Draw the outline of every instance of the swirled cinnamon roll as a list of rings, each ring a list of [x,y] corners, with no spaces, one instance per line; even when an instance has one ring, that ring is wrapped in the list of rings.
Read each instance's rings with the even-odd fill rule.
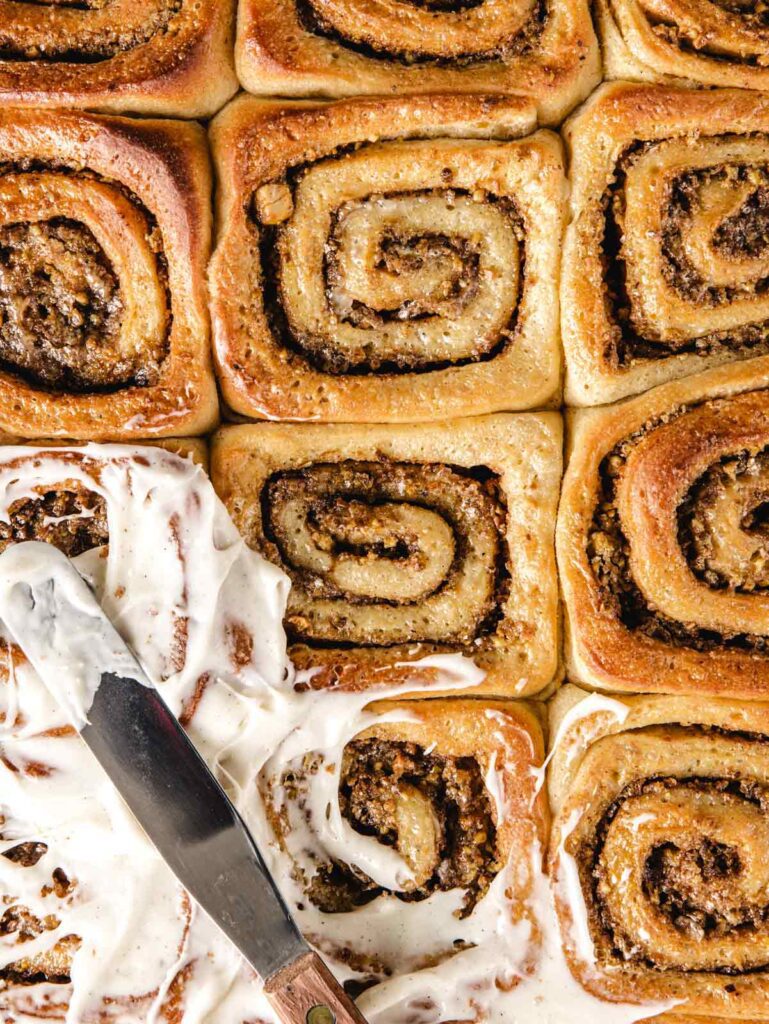
[[[260,834],[261,847],[270,851],[271,867],[304,933],[357,989],[381,979],[436,965],[457,954],[460,958],[490,934],[504,936],[508,927],[530,916],[535,846],[545,839],[547,816],[544,799],[536,798],[534,769],[542,762],[542,734],[535,709],[523,703],[441,700],[373,705],[366,728],[347,737],[342,748],[312,751],[288,759],[280,747],[261,773],[259,787],[272,842]]]
[[[225,428],[216,436],[212,452],[212,479],[246,541],[285,570],[293,582],[285,621],[292,659],[299,668],[325,668],[313,677],[313,685],[361,687],[405,679],[435,684],[440,676],[432,669],[410,667],[409,663],[432,654],[459,652],[473,658],[488,675],[478,692],[519,695],[539,691],[551,683],[557,673],[557,591],[551,542],[560,473],[560,420],[555,414],[486,417],[422,427],[266,425]]]
[[[241,0],[235,56],[239,79],[245,88],[256,95],[329,96],[487,92],[527,96],[536,104],[541,123],[555,124],[587,94],[600,78],[600,59],[586,0],[442,0],[435,2],[385,0],[374,7],[358,0]]]
[[[187,117],[212,116],[237,90],[232,55],[234,0],[1,0],[0,5],[0,100],[19,106],[83,107],[108,111]]]
[[[210,179],[203,135],[197,127],[175,122],[138,122],[85,114],[6,111],[0,115],[0,429],[17,436],[123,439],[193,433],[206,431],[217,419],[217,399],[209,362],[204,273],[210,238]]]
[[[566,136],[571,152],[573,218],[565,238],[562,284],[562,328],[567,364],[566,401],[576,405],[600,404],[715,365],[765,353],[769,348],[769,246],[765,237],[769,216],[769,101],[757,94],[738,91],[702,92],[619,83],[603,87],[567,125]]]
[[[659,387],[631,401],[603,409],[579,411],[574,419],[559,516],[558,553],[568,624],[571,678],[609,689],[714,694],[759,698],[769,694],[767,535],[769,416],[769,359],[764,357]]]
[[[595,7],[601,37],[606,77],[611,79],[672,80],[684,79],[690,83],[711,86],[724,86],[765,90],[769,89],[769,16],[762,4],[736,0],[598,0]]]
[[[282,419],[377,422],[406,421],[542,406],[554,400],[560,384],[556,277],[558,273],[565,186],[559,140],[549,131],[523,138],[535,125],[532,105],[515,98],[433,96],[400,100],[359,100],[334,105],[274,104],[247,98],[236,101],[216,121],[211,135],[219,172],[219,235],[211,270],[216,357],[225,398],[234,410],[246,416]]]
[[[551,798],[556,816],[551,841],[550,865],[566,956],[574,975],[592,994],[609,1001],[643,1002],[650,999],[673,1004],[672,1020],[703,1016],[706,1020],[765,1019],[769,987],[769,929],[767,925],[769,770],[769,704],[743,704],[710,698],[657,697],[604,700],[601,706],[586,707],[584,692],[568,686],[555,698],[551,724],[561,738],[550,771]]]

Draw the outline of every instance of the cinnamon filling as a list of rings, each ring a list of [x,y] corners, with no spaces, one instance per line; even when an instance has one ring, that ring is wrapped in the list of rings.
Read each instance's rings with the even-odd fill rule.
[[[703,810],[702,833],[699,838],[690,837],[681,842],[663,837],[645,851],[641,879],[644,898],[685,942],[697,942],[764,930],[769,920],[769,905],[749,903],[739,887],[744,868],[739,850],[708,835],[707,805]],[[769,811],[769,794],[758,784],[738,778],[687,777],[654,777],[638,779],[626,786],[604,813],[596,830],[594,844],[585,844],[578,856],[581,876],[592,896],[594,918],[600,928],[611,937],[613,957],[621,961],[641,963],[657,970],[678,970],[682,968],[656,962],[654,957],[610,910],[602,894],[613,890],[614,881],[603,862],[604,852],[615,819],[639,797],[658,798],[662,807],[667,794],[685,794],[696,824],[698,801],[717,797],[723,811],[740,814],[740,808],[749,805],[762,815]],[[716,973],[734,974],[741,973],[733,967],[715,968]],[[763,966],[750,965],[749,970],[765,970]]]
[[[356,831],[397,849],[409,866],[414,877],[409,890],[393,894],[403,901],[419,901],[436,891],[463,890],[465,894],[459,917],[468,917],[479,900],[483,898],[501,865],[496,847],[496,834],[491,801],[478,764],[473,758],[452,758],[427,752],[415,744],[374,738],[352,741],[345,749],[339,795],[341,811]],[[309,883],[308,898],[325,913],[347,912],[381,895],[384,891],[354,866],[337,863],[324,866]]]
[[[704,279],[687,257],[684,241],[689,226],[696,217],[701,194],[707,187],[720,182],[737,186],[750,185],[751,190],[741,209],[720,224],[711,241],[714,252],[728,260],[762,257],[769,249],[769,167],[734,164],[693,170],[680,174],[670,187],[666,206],[661,239],[661,271],[666,281],[683,299],[709,307],[717,307],[745,295],[744,289],[713,285]],[[717,331],[692,338],[664,339],[647,334],[634,323],[632,301],[627,291],[623,249],[626,176],[635,159],[654,148],[654,143],[639,143],[628,148],[618,161],[613,181],[604,198],[604,235],[602,243],[607,312],[615,327],[605,358],[614,365],[625,366],[667,354],[697,353],[704,356],[726,350],[757,355],[769,350],[769,322],[745,324],[727,331]],[[756,294],[763,294],[769,287],[769,280],[761,280],[752,285]]]
[[[21,499],[11,504],[6,512],[6,521],[0,521],[0,552],[10,544],[30,540],[43,541],[54,545],[71,558],[108,543],[108,525],[106,504],[103,497],[73,482],[60,490],[46,491],[38,497]]]
[[[82,63],[96,63],[107,60],[148,43],[155,37],[169,31],[183,4],[183,0],[155,0],[137,5],[137,15],[126,24],[122,18],[99,18],[98,22],[89,20],[90,15],[108,14],[114,0],[11,0],[21,7],[37,7],[55,12],[57,7],[82,13],[83,29],[76,37],[68,36],[58,27],[55,13],[48,20],[41,17],[34,30],[17,29],[12,23],[4,29],[0,26],[0,58],[4,60],[23,61]]]
[[[267,482],[262,493],[263,527],[269,556],[287,571],[294,585],[285,624],[292,641],[371,643],[379,645],[442,640],[466,644],[494,633],[500,619],[509,577],[503,535],[506,512],[494,476],[479,469],[476,473],[445,465],[345,461],[278,473]],[[356,633],[355,608],[381,608],[381,621],[365,639]],[[449,602],[432,623],[429,602],[445,598]],[[467,601],[451,598],[463,584],[472,590]],[[324,601],[335,602],[336,611],[326,612],[317,606]]]
[[[547,26],[550,16],[550,0],[536,0],[529,17],[520,29],[491,48],[476,51],[469,40],[466,51],[457,56],[443,57],[438,49],[424,47],[406,51],[368,33],[362,24],[341,28],[324,9],[323,0],[297,0],[297,10],[303,29],[315,35],[320,35],[344,48],[373,59],[397,61],[405,65],[465,66],[497,60],[504,61],[530,54],[537,46]],[[482,7],[487,0],[403,0],[407,4],[452,18],[461,18],[463,12]]]
[[[736,633],[719,633],[669,618],[649,605],[631,575],[629,543],[624,534],[616,501],[616,485],[634,444],[648,431],[677,417],[685,410],[679,408],[650,423],[618,444],[602,461],[600,467],[600,484],[595,511],[587,540],[588,561],[603,593],[603,600],[626,628],[673,646],[689,647],[699,651],[734,648],[763,654],[769,652],[769,637]],[[742,529],[754,533],[756,555],[727,576],[709,560],[712,549],[712,508],[725,483],[737,476],[763,470],[766,457],[737,456],[713,467],[682,504],[679,515],[679,536],[690,565],[699,578],[710,585],[749,592],[763,586],[769,572],[764,565],[764,520],[766,513],[760,490],[751,489],[743,509]]]
[[[373,304],[348,295],[341,253],[345,244],[343,234],[348,217],[381,199],[418,202],[440,199],[450,211],[457,200],[470,201],[469,193],[460,189],[436,189],[419,192],[398,192],[349,202],[333,211],[323,266],[326,303],[337,322],[372,332],[351,350],[334,343],[334,337],[293,326],[289,298],[281,290],[282,271],[284,228],[265,216],[259,225],[261,268],[260,287],[272,333],[285,346],[321,372],[336,375],[390,375],[402,373],[425,373],[488,361],[500,355],[515,337],[519,305],[518,301],[501,327],[486,335],[480,328],[467,352],[462,348],[448,358],[437,357],[429,348],[380,354],[375,331],[391,323],[411,323],[417,333],[422,322],[461,321],[471,303],[478,298],[483,283],[481,259],[484,240],[477,231],[462,235],[439,230],[420,232],[385,227],[378,243],[374,268],[392,281],[416,281],[413,294],[391,306]],[[490,195],[472,196],[473,202],[491,203],[508,224],[519,250],[515,263],[520,277],[519,295],[523,294],[525,271],[525,227],[511,200]],[[293,192],[307,167],[295,167],[280,186],[287,205],[286,219],[293,213]],[[346,147],[330,154],[344,160]],[[431,270],[433,279],[427,283],[426,276]]]

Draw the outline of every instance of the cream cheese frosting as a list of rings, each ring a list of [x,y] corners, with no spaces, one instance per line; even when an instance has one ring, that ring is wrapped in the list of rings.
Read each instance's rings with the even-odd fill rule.
[[[327,767],[310,778],[305,817],[291,822],[292,856],[312,872],[312,853],[340,856],[395,893],[407,885],[412,871],[396,850],[352,829],[340,811],[338,795],[340,757],[346,744],[375,720],[408,716],[408,710],[378,712],[367,707],[372,697],[391,698],[415,689],[416,681],[364,693],[313,690],[289,665],[281,622],[289,587],[284,575],[245,546],[200,467],[160,449],[102,445],[71,449],[4,448],[0,454],[0,519],[13,502],[73,479],[106,501],[110,545],[80,554],[74,563],[123,637],[240,809],[302,930],[324,950],[324,940],[387,958],[389,976],[363,993],[358,1002],[372,1024],[466,1020],[592,1024],[630,1024],[667,1007],[607,1004],[592,998],[573,980],[563,955],[551,892],[538,847],[527,866],[534,881],[528,917],[515,923],[510,912],[509,884],[521,864],[511,859],[467,918],[456,917],[461,893],[440,891],[419,902],[405,903],[388,892],[349,913],[323,914],[304,897],[271,828],[264,794],[281,803],[278,780],[285,768],[311,755]],[[4,817],[0,854],[33,841],[46,847],[32,867],[0,855],[0,889],[46,926],[20,947],[14,933],[0,935],[0,968],[77,936],[69,985],[39,984],[0,990],[0,1005],[13,1024],[38,1024],[41,1014],[83,1024],[102,1014],[110,1024],[153,1024],[172,1019],[188,1024],[242,1024],[273,1019],[257,979],[214,925],[189,900],[126,809],[76,732],[86,716],[96,662],[110,654],[109,636],[75,643],[63,622],[49,632],[49,655],[31,665],[6,643],[7,679],[0,678],[0,812]],[[1,556],[1,602],[48,563],[36,545],[24,545]],[[469,660],[453,655],[430,660],[442,672],[442,689],[466,688],[482,681],[483,673]],[[499,818],[506,813],[498,763],[484,779]],[[569,894],[576,926],[587,935],[584,903],[578,886]],[[425,969],[425,955],[446,947],[447,937],[460,951]],[[23,599],[20,619],[8,615],[7,629],[24,642]],[[355,970],[333,959],[329,964],[342,981],[355,979]],[[71,885],[50,883],[57,869]],[[62,659],[63,638],[75,650]]]

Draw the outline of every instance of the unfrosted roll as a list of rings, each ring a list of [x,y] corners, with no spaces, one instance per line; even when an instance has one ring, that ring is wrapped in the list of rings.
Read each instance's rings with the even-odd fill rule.
[[[520,414],[420,426],[265,425],[224,429],[216,436],[212,464],[213,482],[246,540],[287,572],[293,583],[285,621],[295,665],[324,670],[313,677],[313,686],[343,685],[357,688],[405,678],[436,680],[435,668],[409,669],[409,663],[431,654],[460,652],[474,659],[488,674],[479,692],[507,695],[537,692],[551,683],[558,671],[557,598],[551,539],[560,472],[560,422],[556,414]]]
[[[769,253],[765,233],[769,204],[769,97],[737,90],[699,91],[616,83],[602,87],[565,127],[572,169],[572,219],[565,236],[561,297],[562,327],[567,366],[566,397],[569,404],[595,406],[719,364],[765,353],[769,348]]]
[[[438,96],[349,102],[327,106],[238,100],[215,123],[211,135],[220,175],[219,233],[211,271],[216,357],[225,399],[241,415],[270,419],[403,422],[552,404],[560,387],[557,290],[565,185],[559,140],[549,131],[526,135],[535,125],[532,105],[515,98]]]

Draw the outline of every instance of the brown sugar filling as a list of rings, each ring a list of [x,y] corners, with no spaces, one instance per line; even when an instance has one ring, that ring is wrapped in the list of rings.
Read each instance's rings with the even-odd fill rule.
[[[46,491],[38,497],[21,499],[11,504],[7,510],[6,521],[0,521],[0,552],[10,544],[30,540],[42,541],[53,544],[71,558],[108,543],[108,525],[106,504],[103,497],[73,482],[64,489]]]
[[[664,837],[647,851],[642,873],[643,895],[686,941],[698,942],[702,939],[765,929],[769,917],[769,905],[736,904],[734,898],[734,884],[743,870],[739,850],[703,835],[701,840],[682,847]],[[666,791],[685,789],[696,808],[697,794],[718,793],[726,805],[748,802],[766,812],[769,808],[769,794],[760,786],[747,780],[732,778],[693,777],[650,777],[636,780],[625,787],[604,813],[596,829],[593,843],[584,843],[578,852],[577,859],[585,891],[591,893],[593,925],[611,937],[612,957],[623,962],[635,962],[659,970],[678,969],[657,963],[647,950],[639,948],[637,938],[625,931],[622,922],[615,920],[602,898],[601,888],[612,883],[602,862],[603,850],[614,819],[626,803],[644,795],[663,795]],[[733,974],[741,973],[730,967],[725,967],[715,973]],[[750,971],[765,970],[764,966],[750,966]],[[766,738],[755,736],[756,742],[764,742]]]
[[[433,260],[451,267],[449,289],[438,301],[431,297],[415,298],[393,309],[375,309],[356,300],[349,309],[337,310],[334,297],[337,286],[342,283],[338,257],[340,224],[349,208],[367,200],[359,200],[334,212],[324,259],[325,289],[327,302],[341,320],[357,327],[376,327],[389,322],[421,321],[434,316],[461,316],[466,305],[478,292],[480,248],[465,237],[438,232],[419,234],[385,233],[380,244],[378,266],[394,276],[408,275]],[[518,320],[520,301],[516,305],[509,321],[497,336],[479,343],[472,355],[449,360],[436,360],[428,354],[403,353],[397,359],[377,357],[376,346],[362,346],[357,353],[342,352],[324,337],[313,337],[293,329],[283,303],[281,291],[281,227],[262,222],[259,226],[260,290],[264,297],[264,306],[273,336],[287,349],[321,372],[336,375],[393,375],[403,373],[426,373],[495,359],[514,341]],[[524,224],[512,201],[503,197],[486,196],[485,200],[501,210],[511,225],[519,247],[520,296],[524,292],[526,267]],[[468,194],[458,188],[409,193],[392,193],[400,198],[442,195],[450,204],[452,197]],[[291,169],[284,184],[290,195],[307,167],[299,166]],[[358,147],[343,147],[323,157],[334,156],[341,160]]]
[[[96,63],[110,59],[123,52],[129,51],[149,42],[156,36],[167,32],[182,8],[183,0],[154,0],[147,8],[144,20],[124,27],[116,18],[113,24],[96,31],[89,31],[86,38],[64,37],[53,21],[50,29],[41,40],[39,31],[35,33],[35,42],[27,43],[10,29],[0,28],[0,60],[81,63]],[[11,0],[14,3],[47,9],[65,8],[81,12],[86,19],[89,12],[108,9],[113,0]]]
[[[297,11],[304,30],[330,40],[344,48],[373,59],[385,59],[406,65],[465,66],[497,60],[503,61],[529,54],[537,47],[550,19],[550,0],[537,0],[526,23],[512,36],[500,40],[498,45],[490,49],[478,51],[469,46],[466,52],[454,57],[444,57],[430,49],[406,51],[391,47],[385,40],[378,39],[367,33],[364,26],[355,26],[355,35],[346,34],[325,15],[322,0],[297,0]],[[460,16],[463,11],[482,6],[485,0],[405,0],[405,3],[450,17]]]
[[[698,194],[709,181],[725,179],[755,184],[755,190],[739,213],[720,225],[713,238],[713,247],[727,258],[759,256],[769,248],[769,165],[757,167],[737,164],[686,171],[671,184],[660,243],[662,256],[661,271],[668,283],[686,300],[714,307],[729,302],[740,293],[726,287],[714,288],[704,281],[687,259],[682,246],[683,233],[690,218],[695,215]],[[627,148],[616,164],[612,182],[603,198],[604,226],[602,257],[607,315],[614,327],[604,357],[610,364],[622,367],[667,355],[690,353],[709,355],[724,350],[755,355],[769,351],[769,322],[759,322],[675,342],[641,335],[633,325],[631,300],[626,287],[626,274],[622,251],[625,214],[625,179],[632,162],[660,143],[637,143]],[[769,287],[769,280],[756,283],[757,292],[762,293]]]
[[[506,510],[495,475],[480,469],[474,472],[449,465],[349,461],[311,465],[302,469],[274,474],[265,484],[261,498],[266,554],[289,574],[294,587],[314,598],[331,598],[347,604],[416,605],[431,595],[452,587],[463,568],[471,538],[478,532],[478,522],[490,523],[495,545],[479,583],[484,595],[481,615],[466,626],[462,636],[451,640],[466,643],[493,634],[501,618],[509,584],[505,537]],[[447,572],[431,591],[402,598],[382,594],[380,598],[347,592],[328,579],[328,575],[293,563],[289,547],[300,516],[306,523],[318,546],[325,549],[331,559],[389,560],[404,568],[424,568],[425,554],[417,537],[410,535],[408,529],[389,529],[388,510],[393,506],[405,505],[432,511],[450,528],[454,543],[454,555]],[[339,638],[312,621],[312,611],[293,615],[290,607],[285,623],[290,640],[339,643]],[[397,642],[430,642],[436,638],[411,632]],[[285,522],[279,517],[279,510],[289,505],[299,510]]]
[[[687,647],[700,651],[728,648],[747,650],[762,654],[769,652],[769,637],[736,633],[720,633],[671,619],[650,606],[631,575],[629,545],[623,530],[616,502],[617,484],[632,448],[644,435],[657,426],[677,418],[685,409],[679,408],[647,424],[614,447],[603,459],[599,468],[600,483],[592,522],[587,535],[587,559],[602,591],[604,602],[628,630],[642,634],[671,646]],[[724,459],[709,470],[706,479],[695,485],[679,509],[679,538],[692,570],[705,582],[714,586],[732,585],[738,588],[739,582],[716,579],[709,575],[707,560],[707,536],[694,524],[699,509],[704,511],[722,472],[730,472],[732,459]],[[763,531],[763,514],[756,505],[759,529]],[[745,526],[751,528],[751,519],[745,519]]]
[[[472,757],[447,757],[436,752],[428,753],[417,744],[375,738],[351,741],[345,749],[339,793],[341,811],[356,831],[397,849],[411,867],[414,877],[411,890],[394,894],[404,901],[421,901],[434,892],[461,889],[465,892],[460,918],[470,915],[502,866],[499,859],[492,805],[479,765]],[[308,898],[325,913],[347,912],[381,895],[384,891],[359,870],[344,863],[325,864],[308,885]]]

